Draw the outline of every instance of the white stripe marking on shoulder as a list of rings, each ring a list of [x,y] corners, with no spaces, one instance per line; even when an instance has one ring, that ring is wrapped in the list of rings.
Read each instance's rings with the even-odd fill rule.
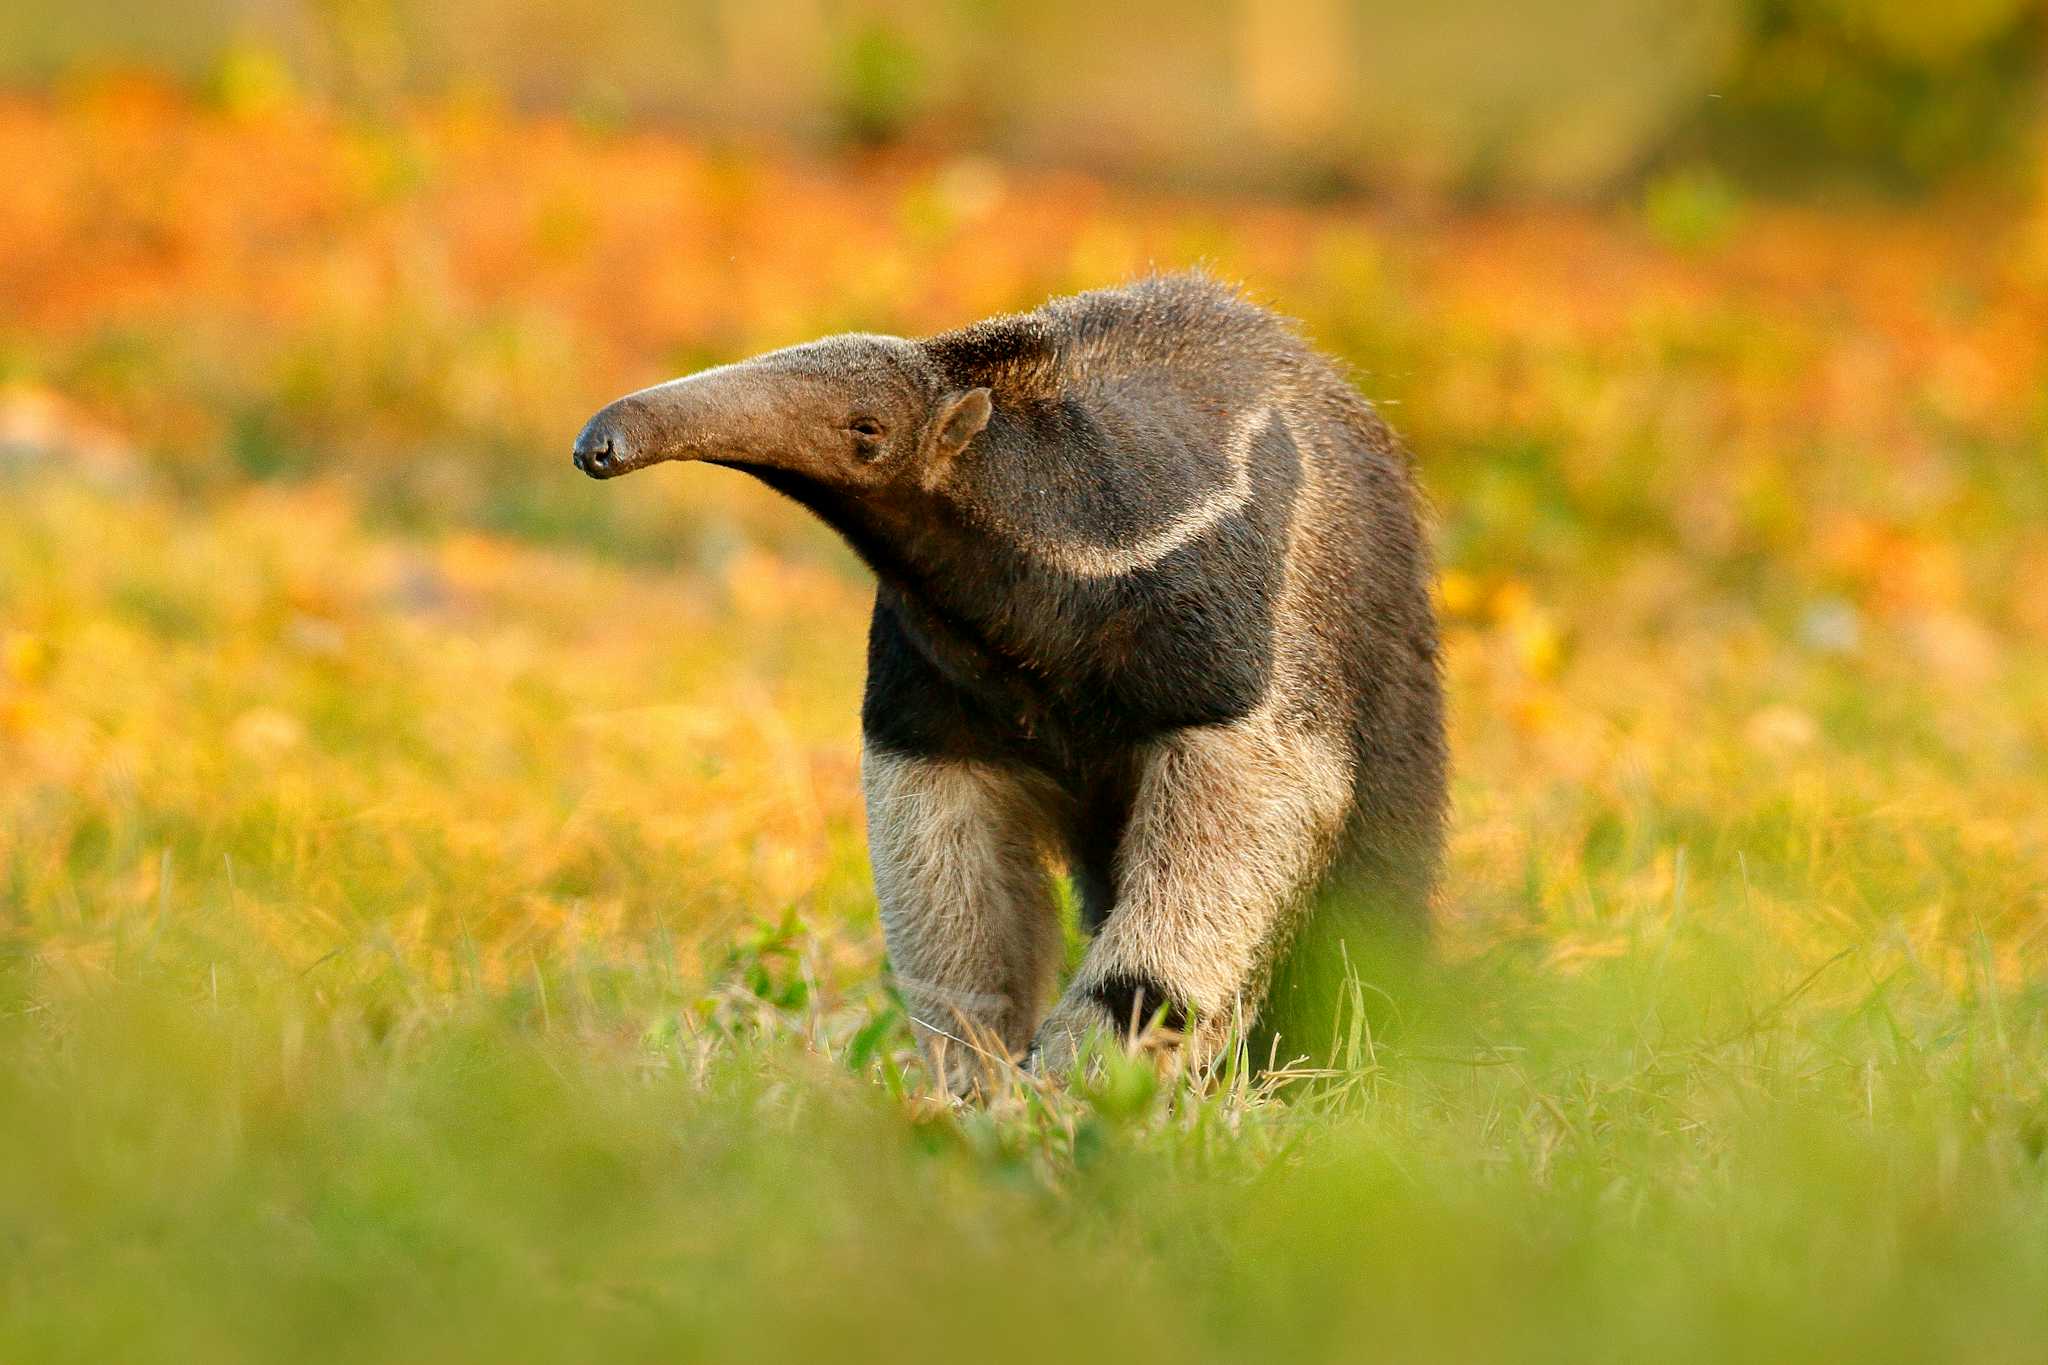
[[[1123,546],[1104,546],[1035,537],[1008,526],[1001,528],[1029,553],[1059,571],[1081,578],[1104,578],[1128,574],[1155,565],[1170,554],[1190,544],[1224,520],[1248,506],[1252,493],[1250,458],[1252,445],[1271,420],[1279,416],[1292,440],[1292,429],[1275,405],[1267,404],[1246,413],[1234,425],[1224,451],[1229,465],[1229,484],[1207,494],[1163,527]]]

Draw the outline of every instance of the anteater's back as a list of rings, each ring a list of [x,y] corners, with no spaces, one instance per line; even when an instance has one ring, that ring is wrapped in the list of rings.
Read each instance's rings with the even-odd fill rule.
[[[1134,536],[1157,499],[1188,500],[1230,478],[1218,448],[1233,419],[1269,404],[1285,412],[1288,441],[1250,444],[1252,494],[1285,507],[1247,508],[1237,531],[1285,568],[1269,613],[1275,663],[1267,683],[1267,699],[1323,733],[1344,733],[1356,763],[1354,816],[1334,871],[1376,892],[1373,899],[1421,910],[1437,870],[1446,797],[1446,765],[1436,623],[1429,599],[1430,562],[1420,501],[1405,451],[1368,401],[1288,321],[1202,274],[1176,274],[1052,301],[1036,313],[987,325],[990,351],[1018,359],[1006,378],[1022,393],[1056,394],[1099,418],[1116,442],[1102,457],[1137,477],[1090,491],[1093,527],[1101,536]],[[1212,595],[1240,593],[1245,583],[1223,576],[1202,585]],[[1019,484],[1040,478],[1041,470],[1021,462],[1013,472]],[[1257,465],[1299,461],[1289,479]],[[1258,570],[1247,555],[1235,566],[1246,577]]]

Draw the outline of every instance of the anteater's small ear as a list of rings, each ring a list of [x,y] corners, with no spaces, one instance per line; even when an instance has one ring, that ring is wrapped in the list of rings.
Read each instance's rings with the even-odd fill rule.
[[[984,429],[992,416],[991,391],[986,387],[978,387],[948,396],[942,400],[939,413],[933,428],[931,458],[941,464],[950,460]]]

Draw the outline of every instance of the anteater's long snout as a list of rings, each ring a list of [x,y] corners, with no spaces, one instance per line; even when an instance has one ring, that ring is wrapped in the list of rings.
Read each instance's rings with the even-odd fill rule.
[[[609,478],[629,471],[660,457],[657,444],[652,438],[657,435],[638,395],[631,395],[607,406],[590,419],[576,439],[571,457],[575,467],[594,478]]]
[[[615,472],[620,445],[618,435],[601,412],[587,424],[577,438],[573,449],[572,460],[577,469],[595,478],[609,477]]]
[[[576,439],[571,458],[578,469],[595,478],[610,478],[664,460],[699,458],[711,436],[709,419],[716,407],[705,390],[713,387],[694,377],[631,393],[609,404],[590,419]]]
[[[594,478],[608,478],[666,460],[729,459],[765,455],[786,443],[789,404],[795,388],[789,379],[755,365],[744,363],[717,368],[632,393],[613,401],[589,420],[575,442],[572,457],[576,467]]]

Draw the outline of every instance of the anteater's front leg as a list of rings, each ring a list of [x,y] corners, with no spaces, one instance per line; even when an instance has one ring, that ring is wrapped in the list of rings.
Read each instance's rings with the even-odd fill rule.
[[[1050,794],[1041,781],[1017,769],[982,762],[906,756],[869,742],[862,763],[872,867],[893,972],[933,1071],[955,1092],[965,1091],[1005,1057],[1022,1059],[1049,991],[1059,956],[1060,935],[1047,860]]]
[[[1339,745],[1290,728],[1263,711],[1234,724],[1179,730],[1145,755],[1133,809],[1117,858],[1115,904],[1071,983],[1036,1035],[1033,1054],[1038,1065],[1057,1074],[1069,1070],[1089,1034],[1122,1035],[1163,1008],[1170,1026],[1192,1030],[1190,1042],[1199,1056],[1213,1057],[1234,1024],[1256,1014],[1272,962],[1323,869],[1349,810],[1352,786],[1350,757]]]

